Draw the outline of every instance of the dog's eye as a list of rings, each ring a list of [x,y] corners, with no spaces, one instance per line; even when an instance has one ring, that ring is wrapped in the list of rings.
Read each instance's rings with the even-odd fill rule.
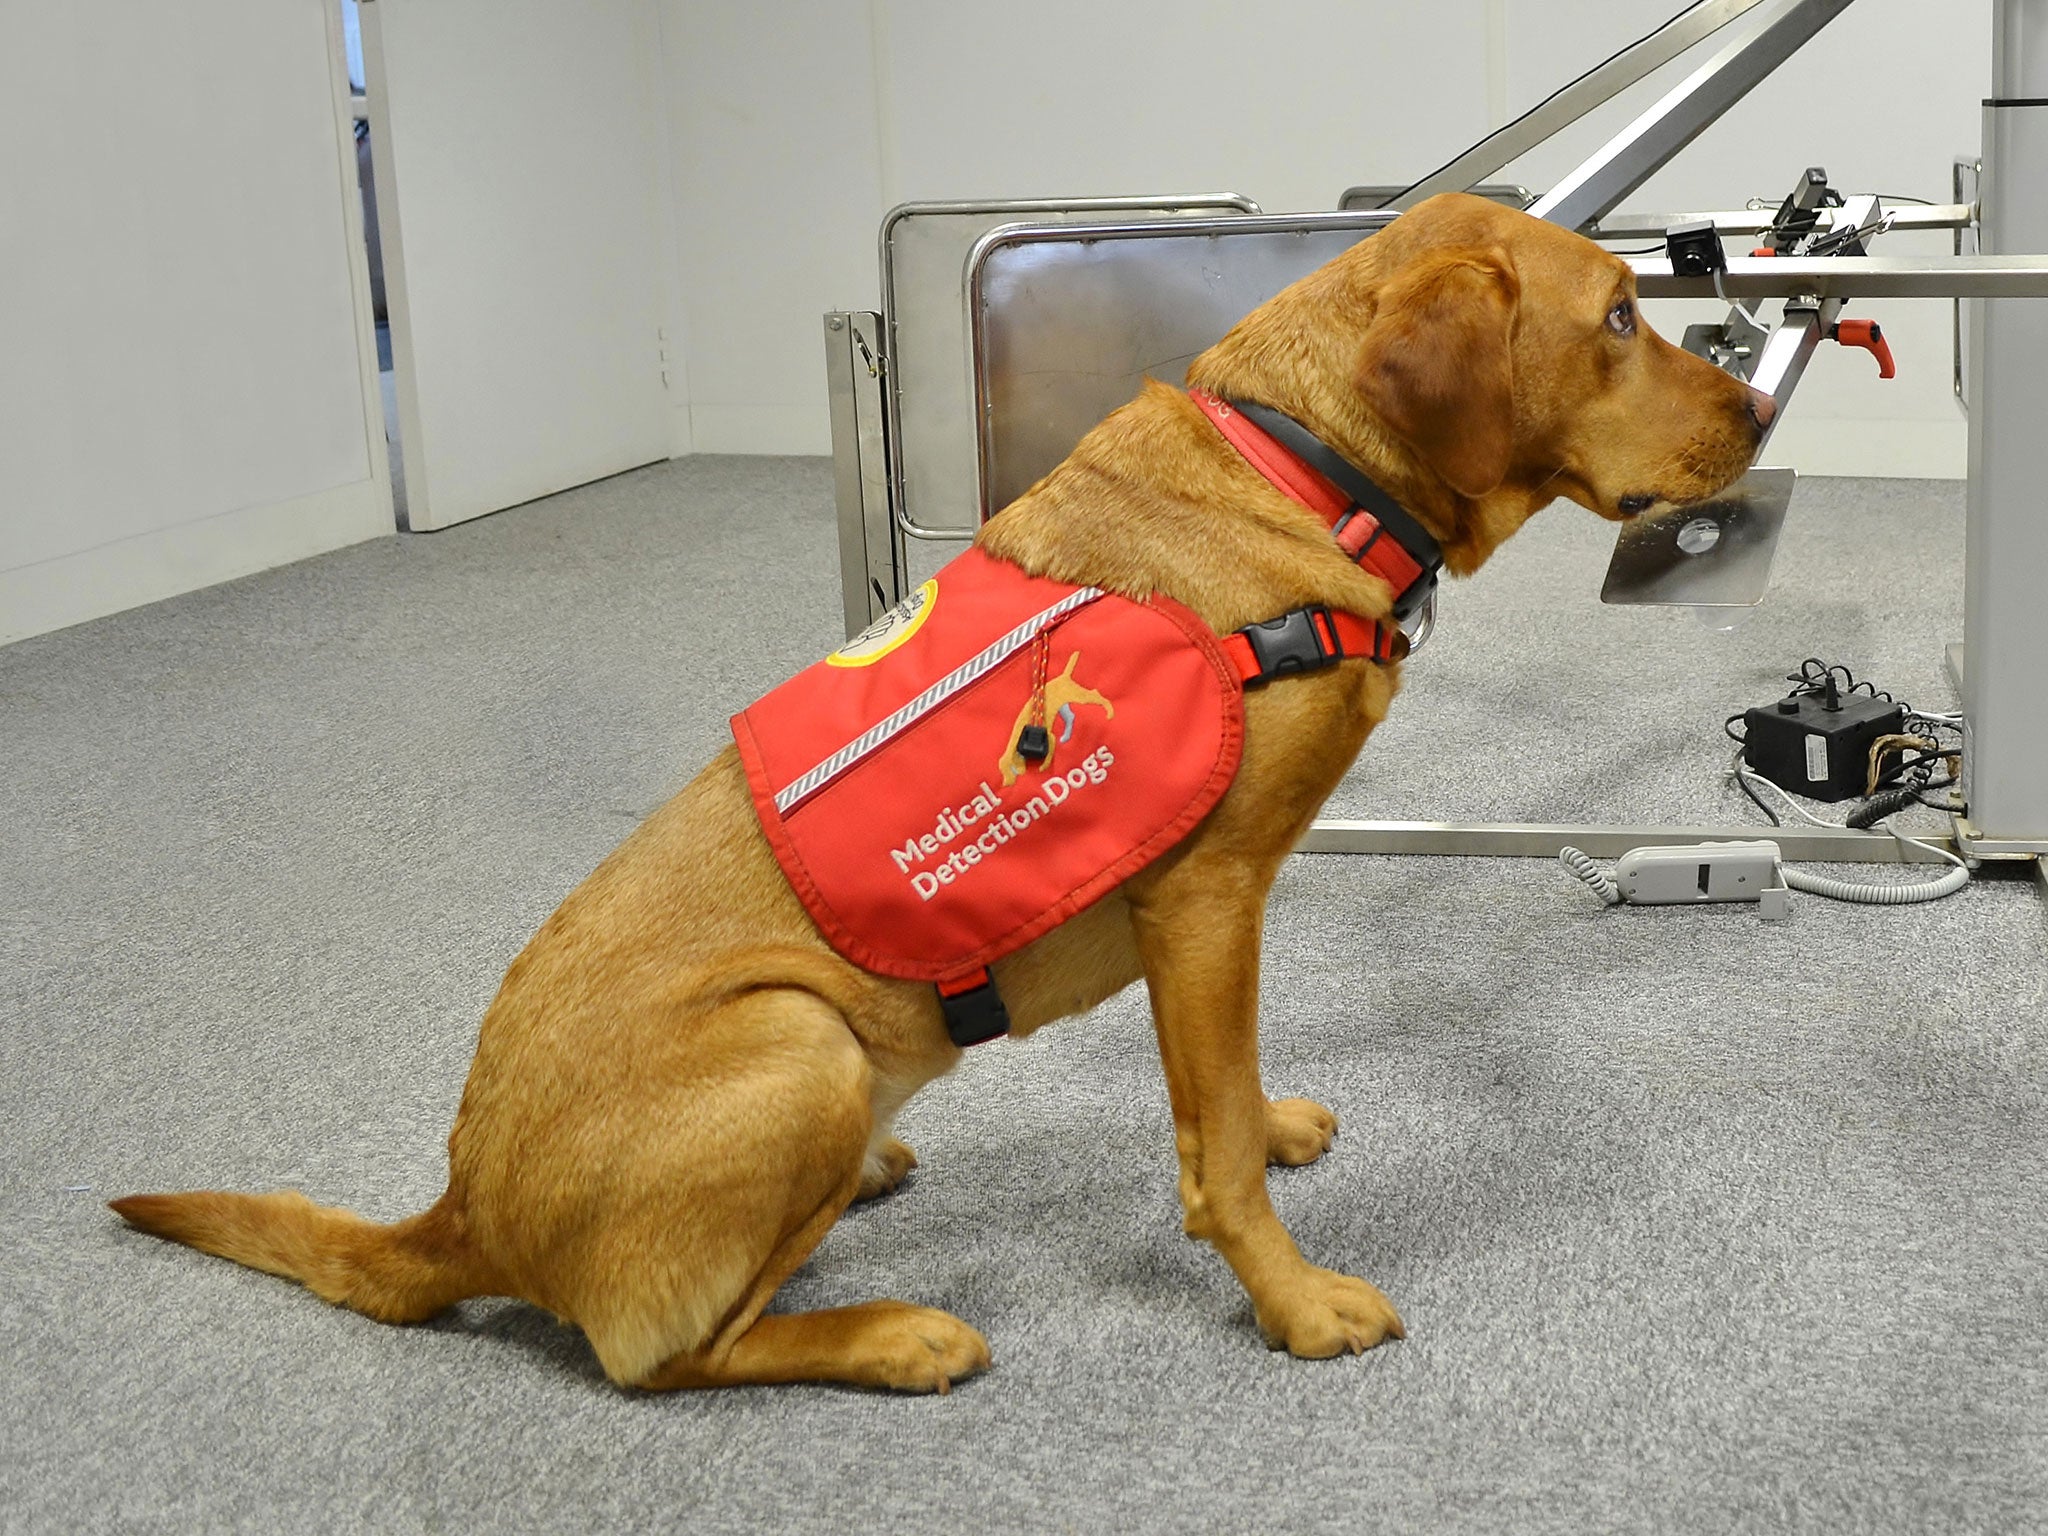
[[[1631,301],[1624,299],[1617,302],[1608,313],[1606,323],[1615,334],[1625,336],[1632,334],[1636,326],[1635,312]]]

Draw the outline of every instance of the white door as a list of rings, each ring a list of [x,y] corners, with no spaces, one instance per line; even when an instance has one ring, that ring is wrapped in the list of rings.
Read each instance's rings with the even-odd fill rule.
[[[0,644],[391,533],[392,523],[339,12],[330,0],[197,0],[177,5],[81,4],[74,0],[0,0],[0,339]]]
[[[663,378],[657,0],[369,0],[361,6],[408,521],[413,530],[442,527],[668,456],[670,412]]]

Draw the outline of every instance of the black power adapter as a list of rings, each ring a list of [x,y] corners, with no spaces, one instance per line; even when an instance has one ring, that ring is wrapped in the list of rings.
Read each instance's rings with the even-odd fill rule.
[[[1866,794],[1871,745],[1880,737],[1902,733],[1905,710],[1899,703],[1867,693],[1841,693],[1831,674],[1819,689],[1791,694],[1769,707],[1746,710],[1744,756],[1747,766],[1785,790],[1829,803]],[[1899,770],[1896,759],[1882,779],[1895,779]]]

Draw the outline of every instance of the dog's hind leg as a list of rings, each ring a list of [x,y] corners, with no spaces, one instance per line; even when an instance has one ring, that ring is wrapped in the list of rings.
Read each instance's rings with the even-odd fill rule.
[[[808,1313],[762,1316],[724,1348],[676,1357],[640,1385],[652,1390],[809,1381],[831,1381],[911,1392],[949,1392],[952,1383],[987,1368],[991,1359],[984,1336],[948,1312],[884,1300]]]
[[[576,1316],[613,1379],[650,1390],[816,1380],[938,1392],[988,1364],[987,1345],[976,1331],[946,1313],[892,1301],[793,1315],[762,1316],[777,1289],[802,1264],[863,1186],[875,1116],[875,1077],[868,1058],[835,1008],[810,992],[774,988],[737,997],[692,1028],[694,1057],[717,1066],[687,1113],[693,1132],[674,1143],[669,1165],[645,1170],[681,1197],[682,1220],[671,1200],[641,1202],[605,1243],[620,1278],[597,1306],[578,1305]]]

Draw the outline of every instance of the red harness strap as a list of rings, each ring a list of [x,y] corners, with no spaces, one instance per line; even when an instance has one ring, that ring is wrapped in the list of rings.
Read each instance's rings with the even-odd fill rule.
[[[1367,658],[1379,662],[1402,659],[1410,648],[1406,635],[1395,625],[1318,605],[1295,610],[1221,637],[1221,647],[1248,689],[1278,678],[1316,670],[1346,658]]]
[[[1321,517],[1344,552],[1362,567],[1387,581],[1397,599],[1425,575],[1425,567],[1395,538],[1387,534],[1377,516],[1357,504],[1326,477],[1228,403],[1203,390],[1190,387],[1187,394],[1239,453],[1283,494]],[[1361,650],[1345,654],[1367,654]]]

